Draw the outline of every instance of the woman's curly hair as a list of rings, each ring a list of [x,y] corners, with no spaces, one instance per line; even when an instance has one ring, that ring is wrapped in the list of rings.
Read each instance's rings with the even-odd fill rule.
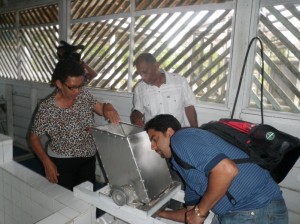
[[[54,71],[52,75],[51,84],[51,86],[55,86],[55,81],[59,80],[60,81],[63,83],[65,83],[68,77],[74,77],[83,76],[85,75],[85,71],[83,66],[78,62],[74,60],[68,59],[67,60],[61,61],[56,64]]]

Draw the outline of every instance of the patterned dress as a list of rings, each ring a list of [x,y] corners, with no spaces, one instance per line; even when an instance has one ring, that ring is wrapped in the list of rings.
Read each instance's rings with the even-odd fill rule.
[[[74,104],[68,108],[61,108],[56,104],[55,97],[56,92],[41,102],[37,111],[31,131],[34,134],[38,136],[47,135],[49,136],[49,146],[53,152],[59,155],[70,157],[90,157],[95,155],[96,151],[96,146],[92,136],[89,132],[89,128],[94,125],[94,118],[93,109],[97,101],[90,92],[84,89],[83,88],[77,97]]]

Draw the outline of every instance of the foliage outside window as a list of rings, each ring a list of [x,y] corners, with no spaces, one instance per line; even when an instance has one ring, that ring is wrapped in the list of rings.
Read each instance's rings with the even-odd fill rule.
[[[264,50],[265,69],[264,78],[264,104],[266,109],[291,112],[296,113],[300,113],[300,62],[300,19],[300,5],[285,4],[287,5],[281,5],[261,8],[258,36],[260,37],[263,42]],[[260,96],[261,74],[260,73],[261,65],[259,56],[256,60],[252,86],[252,92],[250,106],[259,108]]]

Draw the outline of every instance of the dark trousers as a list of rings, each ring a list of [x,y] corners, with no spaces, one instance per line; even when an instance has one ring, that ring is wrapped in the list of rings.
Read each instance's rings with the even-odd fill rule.
[[[59,175],[58,178],[58,184],[72,191],[73,191],[73,188],[83,182],[88,181],[94,184],[95,186],[95,166],[96,168],[95,160],[95,156],[91,157],[87,157],[65,158],[57,158],[51,157],[52,161],[56,164]]]

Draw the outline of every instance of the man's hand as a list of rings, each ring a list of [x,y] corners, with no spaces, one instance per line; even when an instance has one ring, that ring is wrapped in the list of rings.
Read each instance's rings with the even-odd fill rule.
[[[204,216],[198,216],[197,213],[196,213],[194,208],[191,209],[186,212],[186,223],[189,224],[203,224],[207,216],[203,217]]]
[[[182,208],[178,210],[165,211],[167,210],[162,211],[161,210],[158,214],[159,217],[172,220],[178,222],[184,223],[185,222],[185,218],[186,208]]]
[[[131,114],[130,119],[132,124],[137,125],[141,127],[145,126],[144,125],[144,116],[141,112],[137,110],[133,110]]]

